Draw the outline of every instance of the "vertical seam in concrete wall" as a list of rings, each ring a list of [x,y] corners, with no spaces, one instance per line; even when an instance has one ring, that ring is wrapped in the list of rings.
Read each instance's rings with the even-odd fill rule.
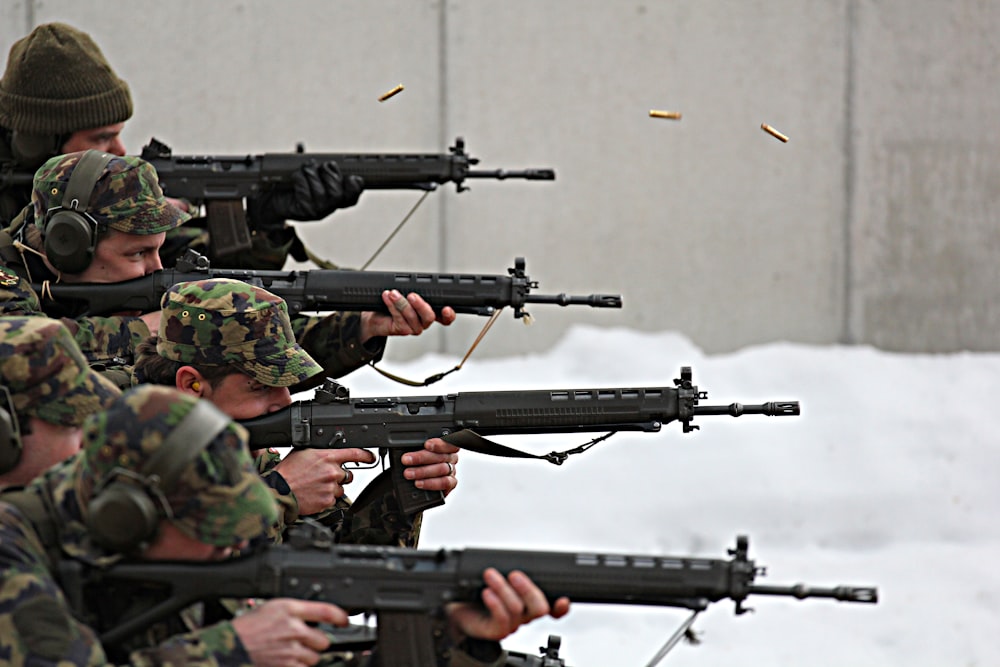
[[[841,342],[845,344],[855,344],[858,340],[854,312],[855,308],[853,239],[856,205],[855,201],[856,151],[854,132],[856,75],[855,32],[857,28],[857,0],[847,0],[846,10],[845,75],[844,106],[844,194],[845,198],[844,217],[842,223],[843,279],[842,329]]]
[[[27,0],[25,4],[25,28],[23,32],[24,35],[28,35],[35,27],[35,0]]]
[[[439,137],[438,144],[441,150],[447,149],[448,119],[448,68],[447,64],[448,48],[448,0],[440,0],[438,21],[439,43],[438,53],[439,57]],[[438,229],[438,266],[440,272],[446,272],[448,263],[447,230],[448,217],[447,212],[447,197],[443,191],[438,193],[440,198]],[[445,354],[447,350],[447,342],[446,333],[444,327],[438,327],[437,341],[438,353]]]

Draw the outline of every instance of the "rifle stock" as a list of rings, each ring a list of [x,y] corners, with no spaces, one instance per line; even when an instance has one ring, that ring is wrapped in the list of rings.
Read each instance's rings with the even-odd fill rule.
[[[419,293],[437,312],[448,305],[458,313],[488,316],[504,307],[512,306],[515,318],[524,317],[526,304],[584,305],[596,308],[622,308],[621,295],[598,295],[577,296],[532,294],[538,283],[525,274],[525,260],[519,256],[506,275],[383,271],[329,270],[277,271],[210,268],[207,258],[191,252],[178,261],[176,268],[159,270],[147,276],[118,283],[38,284],[33,285],[44,307],[52,305],[70,309],[78,316],[96,316],[125,311],[148,312],[159,309],[161,296],[172,286],[180,282],[213,278],[236,279],[264,288],[285,300],[291,314],[307,311],[364,310],[389,313],[381,297],[383,290],[398,289],[402,294]]]
[[[753,581],[764,572],[748,556],[748,537],[739,536],[727,559],[673,556],[489,549],[417,550],[407,548],[332,544],[328,529],[310,524],[295,528],[291,540],[230,561],[207,563],[164,563],[118,564],[106,569],[88,568],[77,561],[64,561],[60,579],[71,603],[84,606],[89,594],[126,585],[159,585],[169,592],[162,602],[126,620],[91,619],[101,633],[101,644],[113,645],[195,602],[226,598],[258,598],[289,597],[330,602],[356,613],[375,613],[378,618],[378,643],[381,652],[394,646],[406,661],[383,664],[434,664],[428,618],[449,602],[478,602],[483,588],[482,573],[491,566],[505,575],[515,569],[526,573],[551,601],[567,596],[575,603],[642,605],[704,610],[712,603],[727,599],[734,601],[737,615],[749,610],[743,605],[749,596],[759,594],[797,598],[827,598],[845,602],[877,603],[877,588],[866,586],[813,587],[800,584],[789,586],[760,586]]]
[[[685,433],[699,428],[691,422],[697,415],[743,415],[792,416],[800,414],[797,401],[770,402],[757,405],[698,406],[707,394],[692,383],[691,367],[683,367],[673,387],[617,388],[469,392],[432,396],[351,398],[346,388],[329,380],[310,401],[299,401],[282,410],[241,422],[249,431],[251,448],[280,447],[322,448],[375,447],[388,452],[395,493],[403,511],[410,514],[443,504],[443,493],[418,490],[410,480],[404,480],[399,460],[404,452],[421,450],[426,439],[440,437],[459,447],[486,454],[524,458],[542,458],[560,465],[571,452],[531,455],[491,442],[483,436],[502,435],[632,431],[657,432],[667,423],[679,420]]]

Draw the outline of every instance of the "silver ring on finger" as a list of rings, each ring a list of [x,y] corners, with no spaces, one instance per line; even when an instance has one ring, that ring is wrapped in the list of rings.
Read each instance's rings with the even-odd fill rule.
[[[340,483],[342,485],[350,484],[353,480],[353,472],[348,469],[344,469],[344,477]]]
[[[409,304],[407,298],[404,296],[402,296],[394,302],[394,306],[398,312],[402,312]]]
[[[449,469],[448,476],[453,476],[455,472],[455,467],[453,463],[449,462],[447,462]]]

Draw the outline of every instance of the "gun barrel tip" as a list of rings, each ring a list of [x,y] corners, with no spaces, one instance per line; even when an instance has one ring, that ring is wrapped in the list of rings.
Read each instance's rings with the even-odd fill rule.
[[[878,587],[854,587],[852,590],[852,596],[850,600],[855,602],[868,603],[874,604],[879,602]]]

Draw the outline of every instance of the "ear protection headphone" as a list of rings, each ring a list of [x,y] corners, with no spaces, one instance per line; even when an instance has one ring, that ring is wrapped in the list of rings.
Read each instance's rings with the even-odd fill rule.
[[[108,163],[115,157],[109,153],[89,149],[79,159],[68,182],[62,200],[62,205],[48,210],[43,224],[44,246],[46,257],[54,268],[61,272],[74,274],[84,271],[92,260],[97,240],[98,223],[87,211],[90,199],[96,185]]]
[[[89,504],[88,527],[91,536],[102,546],[115,551],[126,553],[145,546],[157,536],[160,518],[172,518],[172,512],[166,498],[172,491],[184,469],[227,427],[231,420],[208,400],[197,400],[192,408],[138,472],[122,468],[114,468],[104,480],[95,487]]]
[[[11,396],[7,387],[0,385],[0,391],[3,397],[4,403],[0,408],[0,474],[8,472],[16,466],[19,460],[23,445],[20,433],[18,418],[14,408]]]

